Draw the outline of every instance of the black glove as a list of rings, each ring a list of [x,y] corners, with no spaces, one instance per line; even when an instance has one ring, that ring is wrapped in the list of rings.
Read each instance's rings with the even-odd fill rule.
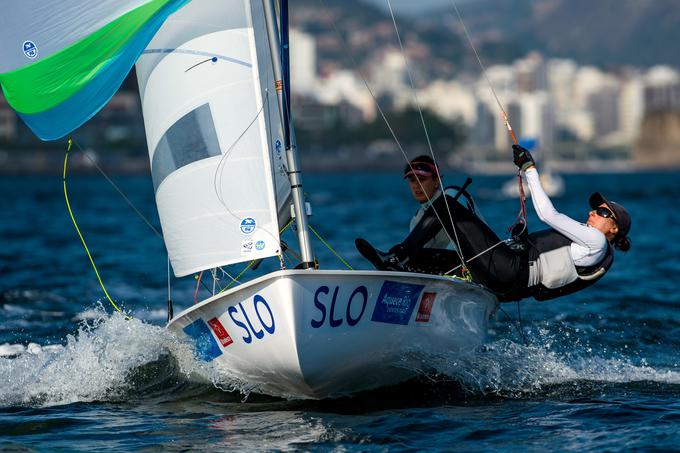
[[[512,145],[513,153],[513,161],[520,170],[525,171],[532,166],[536,166],[532,156],[528,150],[519,145]]]

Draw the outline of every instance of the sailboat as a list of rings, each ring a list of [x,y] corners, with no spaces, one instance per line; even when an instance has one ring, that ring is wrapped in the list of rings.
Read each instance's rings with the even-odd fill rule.
[[[415,377],[427,369],[432,357],[470,351],[485,341],[489,319],[498,308],[498,298],[478,284],[449,277],[401,272],[325,269],[315,261],[307,223],[309,209],[304,197],[289,106],[287,1],[269,0],[130,0],[102,2],[103,17],[86,25],[93,29],[110,17],[122,22],[139,8],[155,8],[140,20],[134,33],[144,33],[146,41],[132,37],[136,50],[127,54],[130,65],[136,63],[155,196],[165,243],[175,276],[180,277],[237,263],[282,257],[280,230],[294,218],[302,261],[295,269],[281,269],[217,293],[175,315],[166,328],[194,348],[195,354],[214,373],[243,383],[254,392],[290,398],[320,398],[335,397],[395,384]],[[120,67],[88,102],[47,105],[52,111],[74,113],[57,125],[46,121],[45,110],[22,112],[24,92],[15,91],[1,72],[0,79],[9,100],[19,99],[17,111],[42,139],[62,137],[95,113],[122,82]],[[32,42],[23,50],[29,60],[41,55],[42,43]],[[213,379],[199,369],[192,376],[200,381]],[[99,77],[83,72],[83,87]],[[69,0],[67,7],[77,7],[78,0]],[[31,60],[18,70],[31,67]],[[71,102],[67,95],[60,102]]]

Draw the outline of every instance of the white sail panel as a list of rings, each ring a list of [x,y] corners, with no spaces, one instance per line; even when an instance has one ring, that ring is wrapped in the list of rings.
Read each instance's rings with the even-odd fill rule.
[[[279,228],[271,159],[276,133],[269,133],[266,114],[269,98],[276,94],[261,87],[258,59],[271,57],[257,54],[249,1],[195,0],[167,20],[138,62],[137,67],[146,132],[157,204],[165,241],[175,275],[181,276],[209,268],[276,255],[280,252]]]

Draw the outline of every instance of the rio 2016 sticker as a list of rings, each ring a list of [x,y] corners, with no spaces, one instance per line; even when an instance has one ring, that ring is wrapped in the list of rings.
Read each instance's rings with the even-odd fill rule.
[[[263,250],[265,247],[265,242],[261,240],[260,240],[255,243],[255,249],[259,251]]]
[[[243,234],[251,234],[255,231],[256,227],[256,223],[255,219],[251,217],[247,217],[242,220],[240,224],[240,229]]]
[[[410,319],[424,285],[420,285],[390,281],[385,281],[380,291],[372,316],[371,321],[385,323],[407,325]]]
[[[31,41],[25,41],[22,46],[23,52],[26,56],[27,57],[31,59],[35,59],[37,56],[37,48],[35,44]]]

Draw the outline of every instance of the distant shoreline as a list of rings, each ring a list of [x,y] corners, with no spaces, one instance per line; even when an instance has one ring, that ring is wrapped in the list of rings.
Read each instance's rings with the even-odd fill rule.
[[[0,176],[35,175],[61,175],[63,171],[64,155],[62,151],[50,150],[32,151],[15,150],[11,151],[0,151]],[[68,170],[70,174],[98,174],[97,165],[108,174],[141,175],[150,175],[150,167],[146,156],[131,156],[121,153],[97,154],[89,157],[80,152],[71,154]],[[318,154],[306,155],[302,153],[302,170],[308,172],[328,173],[345,171],[352,172],[387,172],[400,171],[404,164],[392,156],[381,158],[350,159],[327,154]],[[671,172],[680,171],[680,165],[650,165],[642,166],[631,160],[580,160],[578,161],[552,161],[550,167],[553,172],[564,174],[581,173],[628,173],[649,171],[654,172]],[[516,168],[511,161],[506,162],[477,162],[465,167],[451,167],[440,162],[443,171],[451,171],[479,175],[510,175],[516,173]]]

